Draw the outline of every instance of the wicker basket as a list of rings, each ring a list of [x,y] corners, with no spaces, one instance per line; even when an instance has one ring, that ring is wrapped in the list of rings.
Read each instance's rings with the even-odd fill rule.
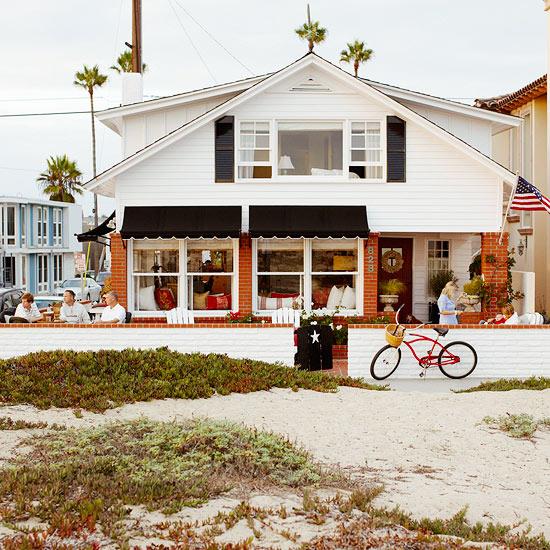
[[[385,337],[386,340],[390,346],[397,348],[402,344],[405,334],[405,330],[402,326],[398,326],[394,324],[390,324],[386,326]]]

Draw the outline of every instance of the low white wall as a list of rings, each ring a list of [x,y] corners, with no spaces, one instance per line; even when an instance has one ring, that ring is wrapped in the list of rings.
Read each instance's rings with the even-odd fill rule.
[[[271,362],[280,362],[289,366],[294,365],[294,352],[293,327],[223,328],[132,328],[42,328],[18,328],[12,326],[0,328],[0,359],[21,355],[42,350],[54,350],[59,349],[81,351],[107,349],[121,350],[126,348],[149,349],[165,346],[173,350],[185,353],[201,352],[226,354],[234,358],[246,358]]]
[[[505,378],[524,378],[532,376],[550,376],[550,328],[533,328],[451,329],[445,337],[439,340],[444,345],[453,341],[464,341],[470,343],[476,350],[478,357],[478,364],[471,377],[488,379]],[[370,364],[377,351],[386,344],[383,329],[359,328],[349,328],[348,371],[349,376],[370,378]],[[402,349],[402,358],[398,368],[391,378],[410,379],[419,378],[420,368],[409,349],[403,344]],[[427,342],[419,342],[413,345],[419,358],[426,354],[431,345]],[[436,366],[427,371],[428,378],[446,378]],[[435,338],[436,334],[431,328],[413,332]]]

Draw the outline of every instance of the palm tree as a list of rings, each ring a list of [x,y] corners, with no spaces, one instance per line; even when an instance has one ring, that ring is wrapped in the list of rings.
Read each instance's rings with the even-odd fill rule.
[[[347,49],[342,50],[341,53],[340,61],[349,63],[353,62],[355,77],[357,78],[360,64],[367,61],[372,58],[374,53],[372,49],[365,49],[365,43],[358,40],[356,40],[352,43],[347,43]]]
[[[95,178],[97,174],[96,165],[96,145],[95,130],[94,107],[93,96],[95,87],[101,87],[107,80],[109,76],[100,74],[98,64],[91,68],[84,65],[82,71],[76,72],[75,76],[74,85],[84,88],[89,93],[91,110],[92,136],[92,149],[93,171],[93,177]],[[97,194],[94,193],[94,217],[95,225],[98,226],[98,213]]]
[[[132,67],[132,52],[129,48],[119,55],[116,61],[116,64],[111,66],[110,69],[114,70],[120,74],[133,72]],[[147,66],[144,62],[142,65],[142,72],[145,72],[147,70]]]
[[[71,161],[66,154],[61,156],[51,157],[47,160],[47,169],[39,175],[36,181],[43,186],[43,190],[44,194],[49,195],[49,199],[64,202],[71,203],[75,202],[75,194],[82,194],[84,190],[80,187],[81,173],[77,166],[75,161]]]
[[[322,42],[326,39],[328,32],[326,28],[320,27],[319,21],[311,22],[309,19],[308,22],[303,24],[300,28],[295,29],[295,33],[303,40],[307,40],[308,44],[309,52],[312,52],[315,45]]]

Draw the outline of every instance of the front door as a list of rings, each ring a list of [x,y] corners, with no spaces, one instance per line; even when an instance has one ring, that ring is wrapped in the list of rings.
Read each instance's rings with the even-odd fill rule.
[[[413,253],[413,238],[384,237],[379,239],[378,278],[378,283],[391,279],[398,279],[406,285],[406,290],[399,298],[398,306],[405,305],[400,314],[400,321],[405,322],[407,315],[412,314],[412,275]],[[385,305],[378,302],[378,311],[383,311]]]

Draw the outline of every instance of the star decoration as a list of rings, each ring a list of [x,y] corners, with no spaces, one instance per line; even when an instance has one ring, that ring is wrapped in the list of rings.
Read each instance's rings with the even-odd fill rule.
[[[312,344],[317,342],[318,343],[319,343],[319,339],[320,333],[316,333],[318,332],[314,330],[312,334],[310,336],[312,339]]]

